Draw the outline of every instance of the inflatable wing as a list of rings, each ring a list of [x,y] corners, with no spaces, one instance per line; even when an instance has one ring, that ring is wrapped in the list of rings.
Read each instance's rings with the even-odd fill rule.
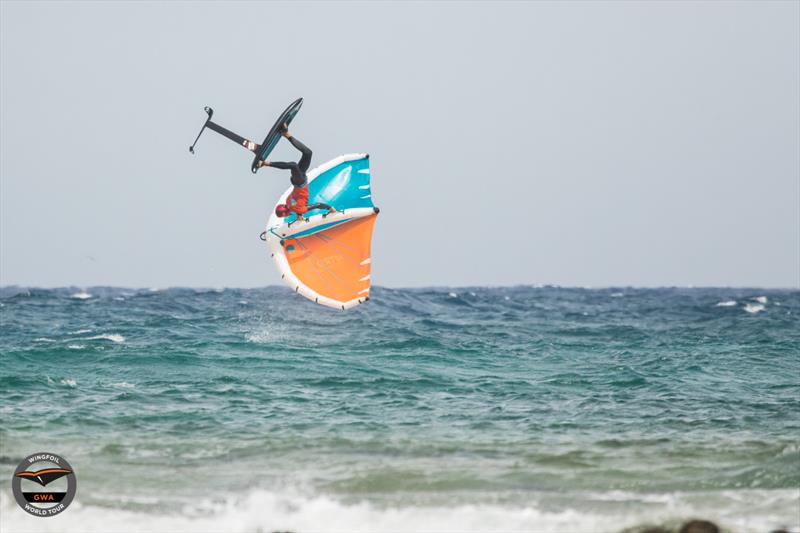
[[[270,250],[284,281],[294,290],[316,303],[339,309],[347,309],[369,300],[371,260],[370,249],[374,224],[379,210],[372,202],[370,184],[369,156],[365,154],[351,154],[338,157],[308,172],[309,205],[326,202],[338,211],[329,215],[326,210],[313,210],[306,213],[307,221],[297,221],[296,214],[282,219],[273,213],[267,224],[266,237]],[[291,186],[281,197],[278,203],[284,203],[291,191]]]

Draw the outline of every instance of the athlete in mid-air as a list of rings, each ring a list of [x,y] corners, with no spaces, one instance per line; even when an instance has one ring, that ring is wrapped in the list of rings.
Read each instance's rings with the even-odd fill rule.
[[[259,161],[258,167],[271,167],[291,170],[291,176],[290,180],[293,186],[293,190],[288,196],[285,204],[279,204],[275,210],[276,215],[282,218],[288,216],[293,213],[297,213],[297,220],[306,220],[303,215],[307,212],[314,209],[327,209],[329,214],[336,211],[333,207],[323,203],[308,205],[308,182],[306,174],[311,161],[312,151],[289,133],[288,128],[284,125],[281,133],[290,143],[303,154],[298,162],[279,162],[264,160]]]

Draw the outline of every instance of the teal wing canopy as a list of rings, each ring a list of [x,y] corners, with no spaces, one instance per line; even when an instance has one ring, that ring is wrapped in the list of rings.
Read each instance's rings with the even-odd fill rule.
[[[373,208],[370,180],[369,155],[364,154],[362,158],[340,162],[327,169],[323,169],[315,176],[310,174],[308,187],[309,197],[309,206],[318,203],[324,203],[330,205],[339,211],[362,207]],[[308,217],[325,212],[324,210],[311,210],[304,216]],[[291,215],[286,221],[293,221],[297,215]]]

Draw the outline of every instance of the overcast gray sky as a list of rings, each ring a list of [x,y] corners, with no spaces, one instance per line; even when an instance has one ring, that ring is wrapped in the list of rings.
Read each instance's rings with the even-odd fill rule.
[[[281,283],[259,234],[279,194],[289,185],[286,171],[270,170],[251,175],[249,154],[213,132],[205,132],[193,157],[187,150],[204,119],[203,106],[213,106],[218,123],[258,141],[288,102],[302,95],[306,101],[293,126],[294,133],[314,150],[314,166],[342,153],[370,152],[375,203],[382,208],[373,241],[373,282],[385,286],[556,284],[585,286],[642,285],[800,286],[800,2],[331,3],[185,2],[13,2],[1,1],[0,282],[5,285],[258,286]],[[290,147],[280,146],[273,158],[297,157]]]

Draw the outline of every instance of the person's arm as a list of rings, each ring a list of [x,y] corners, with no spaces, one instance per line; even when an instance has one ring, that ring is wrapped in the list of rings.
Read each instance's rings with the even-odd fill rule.
[[[329,211],[329,213],[336,212],[336,209],[329,205],[324,203],[317,203],[307,207],[308,211],[310,211],[314,209],[325,209]]]
[[[287,204],[289,212],[296,215],[296,219],[288,224],[290,226],[296,222],[307,221],[305,214],[309,210],[302,203],[296,203],[291,205]]]

